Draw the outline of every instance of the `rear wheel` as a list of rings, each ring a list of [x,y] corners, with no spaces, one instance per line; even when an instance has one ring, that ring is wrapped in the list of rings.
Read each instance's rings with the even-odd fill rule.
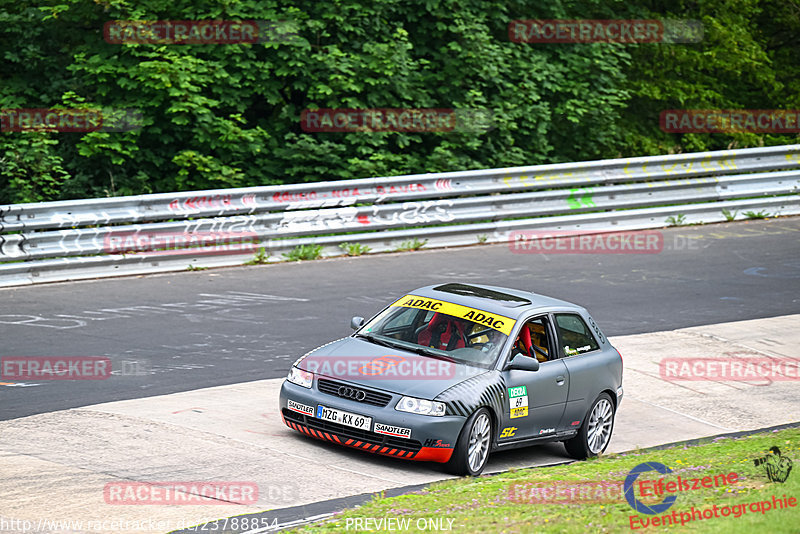
[[[451,473],[457,475],[478,476],[483,470],[487,462],[491,443],[492,427],[490,414],[486,408],[481,408],[470,416],[465,424],[457,441],[453,455],[445,468]]]
[[[609,444],[614,424],[614,407],[610,396],[606,393],[602,393],[595,401],[585,417],[584,423],[577,435],[573,438],[564,442],[568,454],[575,459],[584,459],[595,456],[603,452]]]

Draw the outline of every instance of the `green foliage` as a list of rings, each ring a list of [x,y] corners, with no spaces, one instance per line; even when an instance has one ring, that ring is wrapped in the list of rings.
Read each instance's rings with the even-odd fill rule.
[[[225,2],[217,0],[113,0],[31,1],[6,4],[0,12],[0,108],[76,107],[109,110],[140,110],[142,127],[127,132],[51,133],[0,132],[0,204],[6,203],[318,181],[487,168],[798,142],[795,134],[666,134],[658,128],[659,113],[666,109],[800,109],[800,13],[795,2],[775,0],[726,0],[625,3],[614,0],[566,0],[559,3],[439,0],[403,3],[396,0],[342,0],[335,2],[256,0]],[[510,20],[534,19],[617,18],[698,19],[705,25],[704,41],[694,44],[536,44],[511,42],[507,31]],[[103,39],[103,23],[114,20],[172,20],[244,19],[292,21],[299,38],[252,44],[110,44]],[[299,126],[302,110],[320,108],[405,108],[490,110],[491,117],[472,115],[472,122],[448,132],[308,133]]]
[[[678,214],[674,216],[670,216],[666,218],[665,222],[671,226],[681,226],[686,224],[686,218],[684,214]]]
[[[10,203],[33,202],[47,200],[57,197],[64,181],[68,179],[68,174],[63,167],[63,161],[57,150],[58,141],[51,134],[43,132],[25,132],[12,135],[0,135],[0,199],[6,199]]]
[[[254,255],[253,259],[250,260],[245,264],[250,265],[265,264],[269,262],[270,254],[266,252],[265,247],[261,247]]]
[[[722,213],[725,218],[727,222],[731,222],[735,220],[737,213],[738,215],[738,210],[736,211],[730,212],[732,211],[725,209],[727,208],[723,208]]]
[[[319,259],[321,256],[322,245],[315,245],[310,244],[306,245],[298,245],[288,253],[284,253],[283,255],[287,260],[291,261],[312,260]]]
[[[372,249],[365,245],[358,243],[342,243],[338,246],[349,256],[359,256],[368,252]]]
[[[207,267],[203,267],[190,264],[187,266],[187,270],[190,271],[201,271],[206,270],[209,268]]]
[[[749,219],[765,219],[771,216],[766,210],[762,210],[758,212],[756,212],[752,211],[747,211],[742,213]]]
[[[488,238],[488,235],[484,234],[482,234],[477,236],[477,240],[479,244],[482,244],[486,242]]]
[[[416,238],[412,238],[414,239],[402,242],[396,251],[407,251],[418,250],[422,248],[428,241],[427,239],[421,241]]]

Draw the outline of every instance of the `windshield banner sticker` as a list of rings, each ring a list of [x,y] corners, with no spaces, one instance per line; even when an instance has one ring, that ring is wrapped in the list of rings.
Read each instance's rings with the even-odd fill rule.
[[[411,295],[407,295],[390,305],[393,307],[408,307],[429,310],[442,313],[474,322],[481,324],[508,335],[510,335],[512,329],[515,322],[514,319],[472,308],[439,300]]]

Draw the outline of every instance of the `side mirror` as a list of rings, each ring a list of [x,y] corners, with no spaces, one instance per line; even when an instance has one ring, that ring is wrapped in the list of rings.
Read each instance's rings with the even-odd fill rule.
[[[355,330],[363,326],[364,322],[365,321],[363,317],[355,316],[356,317],[352,317],[350,324],[351,328]]]
[[[540,365],[537,359],[523,356],[513,358],[505,367],[505,370],[514,370],[535,371],[539,370]]]

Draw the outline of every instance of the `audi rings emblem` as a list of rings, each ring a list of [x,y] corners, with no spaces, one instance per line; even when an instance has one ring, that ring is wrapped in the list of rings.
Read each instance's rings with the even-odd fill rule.
[[[347,398],[358,401],[363,401],[366,397],[366,393],[361,390],[345,386],[341,386],[338,390],[338,395],[341,397]]]

